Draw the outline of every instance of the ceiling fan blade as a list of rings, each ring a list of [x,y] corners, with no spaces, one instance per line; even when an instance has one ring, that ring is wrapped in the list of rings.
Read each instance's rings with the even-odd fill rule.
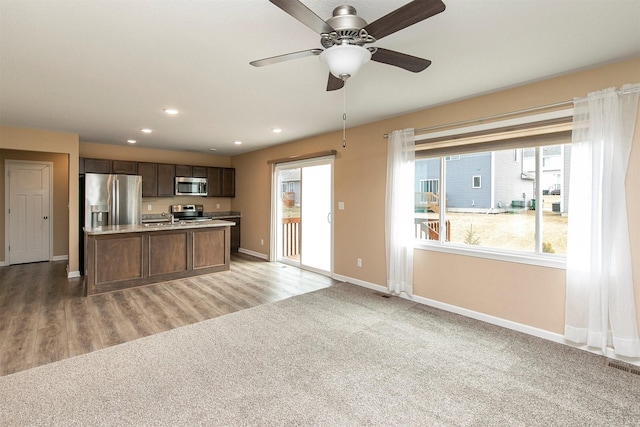
[[[251,60],[250,64],[256,67],[260,67],[282,62],[295,59],[301,58],[309,56],[317,56],[324,50],[320,49],[312,49],[308,50],[290,53],[258,60],[252,61]]]
[[[333,32],[335,30],[317,15],[298,0],[269,0],[275,5],[308,27],[320,34]]]
[[[415,73],[420,72],[427,68],[431,64],[430,60],[425,59],[394,51],[381,48],[377,48],[377,51],[371,56],[371,60],[389,65],[396,66]]]
[[[440,0],[415,0],[367,25],[364,29],[372,36],[378,40],[404,28],[408,27],[427,18],[442,12],[445,10],[445,4]]]
[[[329,73],[329,76],[327,86],[327,91],[332,91],[340,89],[344,87],[345,82],[341,79],[334,76],[333,74]]]

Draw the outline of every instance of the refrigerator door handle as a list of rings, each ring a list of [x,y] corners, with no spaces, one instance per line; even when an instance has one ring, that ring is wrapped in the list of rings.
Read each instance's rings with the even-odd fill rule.
[[[112,191],[114,204],[113,209],[113,219],[112,224],[117,225],[115,224],[120,224],[120,217],[119,206],[120,202],[119,197],[119,180],[117,176],[115,176],[113,182],[113,187]]]

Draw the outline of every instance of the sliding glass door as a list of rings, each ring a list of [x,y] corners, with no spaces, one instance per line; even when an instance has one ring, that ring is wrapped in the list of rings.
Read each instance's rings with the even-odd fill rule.
[[[300,162],[280,164],[276,166],[274,174],[274,200],[275,212],[273,225],[275,241],[276,260],[282,262],[327,274],[332,272],[332,181],[332,173],[333,159],[324,158]]]

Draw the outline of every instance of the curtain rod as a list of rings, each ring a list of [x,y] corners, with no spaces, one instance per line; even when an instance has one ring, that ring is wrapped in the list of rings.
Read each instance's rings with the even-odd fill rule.
[[[573,104],[573,100],[570,101],[565,101],[531,108],[488,116],[480,118],[472,119],[445,124],[422,128],[416,129],[415,128],[414,133],[422,133],[433,130],[475,123],[481,123],[485,121],[531,112],[541,110]],[[388,138],[388,134],[384,134],[384,138]]]
[[[275,164],[306,160],[322,157],[331,156],[337,156],[337,150],[326,150],[326,151],[310,153],[305,154],[301,155],[293,155],[288,157],[269,160],[268,159],[267,164]]]
[[[481,118],[467,120],[451,123],[416,129],[415,128],[414,133],[423,133],[428,131],[451,127],[475,123],[481,123],[485,121],[531,112],[552,108],[565,106],[574,104],[574,100],[569,100],[551,104],[510,112],[498,114]],[[629,88],[616,90],[619,94],[625,94],[640,91],[640,86],[635,86],[635,85]],[[384,139],[388,138],[389,134],[384,134]]]

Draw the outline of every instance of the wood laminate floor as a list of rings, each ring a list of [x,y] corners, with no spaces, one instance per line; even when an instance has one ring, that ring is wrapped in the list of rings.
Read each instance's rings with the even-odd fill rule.
[[[87,297],[83,297],[83,278],[67,279],[66,261],[36,263],[0,267],[0,376],[61,360],[171,329],[330,286],[337,282],[330,278],[307,271],[277,263],[271,263],[242,254],[232,256],[231,271],[166,282]]]

